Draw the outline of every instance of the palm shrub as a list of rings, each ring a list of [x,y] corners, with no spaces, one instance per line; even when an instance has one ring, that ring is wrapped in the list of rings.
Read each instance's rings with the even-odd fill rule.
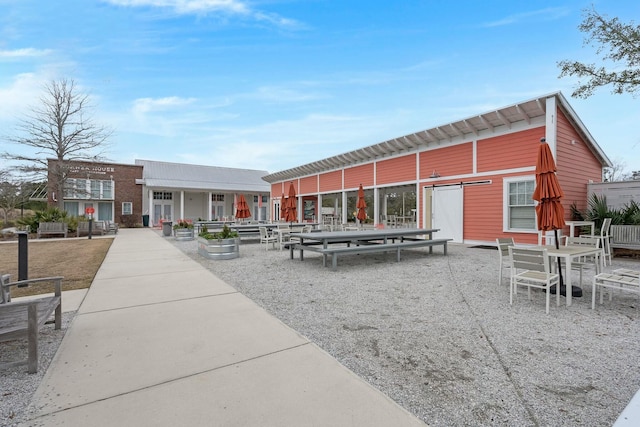
[[[28,226],[31,232],[35,232],[41,222],[63,222],[69,224],[71,219],[66,211],[62,210],[57,207],[47,207],[45,210],[35,211],[34,215],[21,218],[17,220],[18,224],[25,226]]]

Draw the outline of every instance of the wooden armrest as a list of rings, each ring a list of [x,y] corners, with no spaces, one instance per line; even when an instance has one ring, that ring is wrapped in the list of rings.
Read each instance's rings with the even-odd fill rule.
[[[28,286],[33,283],[48,282],[55,282],[54,287],[55,285],[55,295],[60,297],[61,293],[61,282],[63,278],[62,276],[53,276],[51,277],[41,278],[29,279],[13,282],[2,284],[2,288],[8,290],[12,286],[24,287]]]

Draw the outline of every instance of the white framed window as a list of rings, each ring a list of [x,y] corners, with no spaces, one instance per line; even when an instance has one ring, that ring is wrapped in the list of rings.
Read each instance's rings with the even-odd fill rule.
[[[535,208],[536,203],[532,198],[533,192],[535,188],[535,175],[524,176],[504,178],[503,183],[503,227],[504,231],[537,232]]]
[[[123,202],[122,205],[122,214],[125,215],[131,215],[133,211],[133,206],[132,202]]]
[[[173,193],[171,192],[154,191],[153,194],[153,199],[156,200],[172,200],[172,197]]]

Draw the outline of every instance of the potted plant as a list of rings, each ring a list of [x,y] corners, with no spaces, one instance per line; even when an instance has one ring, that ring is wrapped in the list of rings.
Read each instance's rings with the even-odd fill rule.
[[[198,253],[206,258],[219,260],[222,259],[233,259],[239,257],[239,251],[240,239],[237,231],[231,229],[225,224],[221,231],[210,233],[205,225],[198,235]]]
[[[195,238],[194,233],[194,226],[191,220],[178,219],[173,226],[173,230],[176,240],[192,240]]]

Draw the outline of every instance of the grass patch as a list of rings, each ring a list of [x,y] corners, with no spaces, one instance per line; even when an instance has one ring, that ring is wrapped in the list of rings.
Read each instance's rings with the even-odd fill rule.
[[[112,243],[112,238],[96,238],[92,239],[64,239],[49,241],[38,241],[28,240],[28,278],[34,278],[56,276],[63,276],[63,291],[77,289],[89,288]],[[18,241],[0,244],[0,274],[11,274],[12,281],[16,281],[18,277]],[[11,296],[16,297],[46,293],[51,292],[51,285],[47,283],[42,285],[32,285],[26,288],[20,288],[12,287]]]

